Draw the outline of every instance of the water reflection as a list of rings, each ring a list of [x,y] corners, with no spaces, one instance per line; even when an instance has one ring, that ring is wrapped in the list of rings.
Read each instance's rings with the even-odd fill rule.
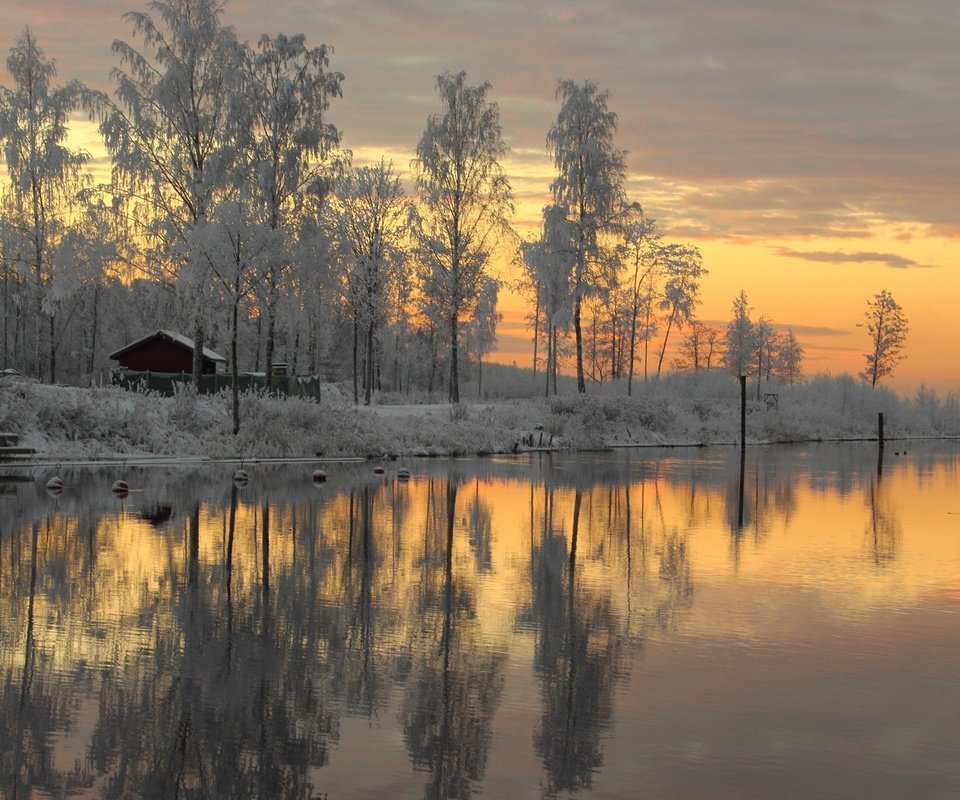
[[[714,678],[686,642],[718,643],[741,659],[743,646],[821,647],[815,626],[858,642],[860,620],[881,618],[890,609],[928,609],[917,630],[950,642],[938,604],[960,603],[956,525],[957,452],[941,445],[891,457],[878,472],[875,449],[848,446],[749,452],[744,463],[735,451],[613,453],[417,463],[410,482],[374,476],[367,465],[342,465],[318,488],[306,469],[254,466],[246,486],[232,482],[229,470],[132,470],[130,496],[114,497],[110,472],[64,471],[64,493],[52,498],[45,490],[47,475],[7,485],[0,509],[0,666],[3,713],[0,729],[0,796],[81,794],[99,797],[289,797],[394,795],[439,798],[541,793],[546,796],[588,795],[618,785],[680,786],[671,768],[690,745],[677,741],[670,757],[653,763],[623,756],[627,743],[672,741],[671,722],[650,729],[656,704],[639,708],[633,698],[659,688],[663,704],[684,707],[690,687],[676,695],[656,665],[666,658],[707,686]],[[932,659],[920,682],[943,691],[952,661]],[[779,768],[799,786],[808,767],[801,748]],[[708,709],[728,694],[715,694],[691,710],[709,743]],[[957,772],[945,767],[943,786],[952,787]],[[366,755],[380,769],[356,769]]]

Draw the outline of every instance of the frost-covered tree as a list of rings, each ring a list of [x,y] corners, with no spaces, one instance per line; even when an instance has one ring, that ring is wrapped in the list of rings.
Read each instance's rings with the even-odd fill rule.
[[[300,198],[307,191],[314,191],[329,177],[331,156],[340,143],[340,131],[326,119],[331,99],[341,95],[342,73],[329,70],[329,58],[333,49],[323,44],[308,49],[304,35],[287,36],[279,34],[273,38],[263,35],[255,47],[245,46],[239,76],[242,89],[235,97],[232,114],[243,126],[238,136],[243,171],[240,180],[251,184],[253,198],[258,204],[270,229],[285,232],[285,237],[275,237],[277,247],[267,260],[262,297],[266,318],[266,369],[268,382],[272,380],[278,300],[292,273],[291,247],[282,240],[293,238]]]
[[[607,108],[608,94],[591,81],[560,80],[556,96],[561,102],[560,111],[547,136],[547,149],[552,154],[558,174],[551,187],[556,207],[566,209],[566,217],[573,230],[571,241],[573,249],[571,288],[572,292],[578,392],[585,392],[583,357],[582,310],[584,298],[597,292],[604,283],[604,270],[611,262],[604,252],[604,235],[618,226],[625,203],[624,181],[626,176],[625,152],[613,146],[618,116]]]
[[[406,284],[404,273],[407,263],[404,245],[412,209],[400,180],[392,165],[381,161],[378,165],[360,167],[349,173],[337,184],[331,216],[343,264],[344,293],[350,309],[353,331],[353,375],[354,403],[359,402],[358,375],[358,344],[362,331],[364,347],[364,403],[369,406],[374,382],[375,339],[378,331],[385,323],[395,284],[399,281]]]
[[[780,379],[792,385],[801,375],[804,351],[791,329],[777,335],[776,354],[774,365],[774,374]]]
[[[693,371],[708,370],[717,366],[722,356],[724,335],[722,330],[693,319],[687,327],[686,333],[681,343],[678,356],[671,362],[674,369]]]
[[[68,381],[93,378],[98,364],[102,366],[105,359],[104,334],[109,328],[111,314],[106,290],[111,282],[117,285],[121,246],[114,210],[102,197],[88,203],[65,234],[54,255],[54,274],[45,304],[55,306],[56,318],[62,318],[62,323],[56,326],[56,338],[59,346],[67,349]]]
[[[537,290],[537,311],[543,315],[544,355],[546,382],[545,395],[549,395],[551,386],[556,390],[560,336],[569,324],[571,309],[570,279],[573,254],[572,244],[573,228],[568,221],[565,206],[548,205],[543,210],[543,220],[540,239],[525,243],[522,249],[523,262],[531,284]]]
[[[194,343],[194,380],[198,382],[202,364],[208,260],[193,249],[201,239],[192,234],[205,224],[211,207],[228,182],[230,166],[236,153],[235,117],[230,112],[238,81],[239,47],[232,29],[222,25],[222,0],[153,0],[146,11],[127,12],[124,17],[141,43],[140,49],[125,41],[115,40],[112,50],[121,63],[110,72],[116,86],[113,97],[99,96],[100,133],[113,160],[113,191],[145,202],[143,236],[150,236],[160,251],[157,258],[173,262],[192,308]]]
[[[81,170],[89,155],[66,146],[69,116],[83,101],[86,89],[76,80],[55,89],[51,84],[56,75],[55,63],[46,57],[28,26],[16,40],[7,60],[7,68],[13,80],[13,88],[0,87],[0,136],[3,146],[11,197],[6,224],[13,229],[17,262],[30,285],[33,332],[32,372],[40,379],[43,373],[42,352],[44,317],[48,320],[49,372],[51,383],[56,381],[56,338],[54,321],[59,305],[50,293],[55,278],[53,253],[64,232],[73,202],[81,186]]]
[[[902,308],[887,290],[882,290],[868,301],[865,314],[867,331],[870,337],[870,351],[866,355],[866,367],[859,377],[875,386],[881,378],[892,374],[895,367],[904,357],[902,352],[910,326]]]
[[[700,281],[709,272],[703,267],[700,252],[695,246],[683,244],[668,244],[661,248],[665,280],[662,299],[659,304],[660,309],[666,313],[666,326],[658,360],[657,374],[659,378],[671,330],[674,326],[681,328],[692,319],[696,308],[700,301]]]
[[[768,317],[762,314],[753,326],[753,356],[756,367],[757,383],[757,400],[761,400],[761,380],[769,381],[773,372],[778,344],[778,336],[773,324]]]
[[[623,262],[628,274],[627,278],[629,298],[629,344],[627,393],[631,396],[635,364],[638,333],[645,343],[650,340],[650,319],[652,315],[654,294],[661,261],[657,256],[659,241],[654,220],[644,216],[642,209],[638,203],[632,203],[628,209],[628,216],[623,229]],[[644,360],[646,366],[646,354]]]
[[[751,308],[744,290],[740,290],[732,305],[734,316],[727,326],[725,341],[724,363],[727,369],[735,376],[745,376],[752,373],[754,346],[754,325],[750,318]]]
[[[229,308],[230,356],[233,426],[234,435],[240,432],[239,369],[238,346],[241,304],[254,297],[263,277],[268,257],[276,250],[274,240],[277,235],[256,213],[248,195],[241,193],[238,197],[219,203],[211,213],[207,223],[193,232],[195,251],[208,261],[208,268],[221,295],[227,299]]]
[[[454,74],[445,72],[437,77],[437,88],[443,107],[442,113],[432,115],[418,144],[413,164],[420,201],[421,213],[415,229],[421,267],[421,290],[440,315],[449,343],[449,401],[459,403],[459,381],[458,368],[460,327],[473,309],[489,268],[491,252],[508,230],[508,216],[512,211],[512,190],[500,162],[507,150],[502,138],[498,105],[489,100],[491,84],[468,85],[465,71]]]
[[[484,356],[495,350],[497,343],[497,328],[504,316],[497,308],[500,286],[499,282],[489,277],[485,277],[472,317],[465,325],[465,338],[468,343],[468,352],[472,351],[477,359],[477,396],[482,398],[482,365]]]

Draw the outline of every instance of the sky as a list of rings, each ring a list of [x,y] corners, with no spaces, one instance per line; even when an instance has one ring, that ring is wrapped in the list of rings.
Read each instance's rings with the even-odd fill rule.
[[[250,42],[264,33],[306,34],[308,45],[332,45],[331,68],[344,73],[343,97],[334,101],[329,114],[358,163],[390,159],[405,173],[428,116],[440,110],[434,79],[439,72],[465,70],[471,83],[490,81],[510,153],[504,163],[517,199],[515,225],[522,236],[533,236],[554,174],[544,140],[559,108],[555,94],[558,79],[593,80],[609,93],[609,107],[620,117],[616,145],[627,151],[628,193],[656,222],[665,240],[695,244],[709,270],[697,316],[707,323],[726,324],[734,296],[745,289],[754,313],[792,330],[806,350],[805,373],[862,371],[868,342],[862,319],[869,298],[886,288],[902,306],[911,325],[905,355],[889,385],[908,392],[922,383],[945,391],[960,391],[960,218],[960,4],[953,0],[726,0],[596,0],[569,2],[508,0],[227,0],[224,21]],[[132,0],[5,0],[0,10],[4,52],[28,23],[48,56],[57,61],[60,82],[74,79],[109,92],[114,39],[137,43],[123,13],[147,7]],[[529,363],[532,348],[522,322],[523,300],[509,294],[501,299],[505,318],[499,332],[499,361]],[[96,155],[95,133],[78,119],[74,136]]]

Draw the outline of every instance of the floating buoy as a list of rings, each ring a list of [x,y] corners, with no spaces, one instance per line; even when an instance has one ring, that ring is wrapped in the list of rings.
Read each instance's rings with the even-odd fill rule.
[[[405,481],[410,479],[411,475],[409,469],[402,467],[397,470],[397,476],[398,480]]]
[[[249,482],[249,473],[244,469],[240,468],[235,471],[233,477],[234,484],[240,487],[246,486]]]
[[[314,485],[318,485],[326,482],[327,478],[327,473],[322,469],[318,469],[313,472],[312,477],[312,481]]]
[[[379,475],[381,475],[385,473],[385,468],[381,465],[379,465],[374,468],[374,474]]]
[[[128,483],[124,480],[120,479],[113,483],[111,491],[115,493],[115,494],[124,493],[124,494],[128,493],[130,488]]]
[[[64,490],[64,482],[60,476],[54,476],[47,481],[46,486],[47,493],[52,497],[57,497],[61,496]]]

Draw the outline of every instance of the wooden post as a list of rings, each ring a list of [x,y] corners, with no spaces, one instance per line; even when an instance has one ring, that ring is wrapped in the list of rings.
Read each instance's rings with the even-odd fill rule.
[[[741,450],[745,449],[746,421],[746,375],[740,375],[739,378],[741,393],[740,424],[740,428]]]
[[[879,447],[883,449],[884,443],[884,416],[883,412],[878,412],[878,437]]]

